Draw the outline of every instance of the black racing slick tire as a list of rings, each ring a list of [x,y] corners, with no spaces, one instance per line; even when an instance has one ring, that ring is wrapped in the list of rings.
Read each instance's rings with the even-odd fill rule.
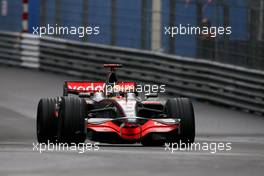
[[[173,99],[168,99],[165,105],[165,113],[167,114],[168,118],[176,118],[180,119],[180,133],[181,134],[177,135],[176,134],[170,137],[172,141],[179,141],[179,140],[183,143],[193,143],[195,138],[195,119],[193,107],[192,102],[187,98],[175,98]]]
[[[55,114],[56,108],[56,98],[44,98],[39,101],[37,112],[37,139],[39,143],[42,143],[53,142],[56,140],[57,130],[58,120]]]
[[[58,130],[58,140],[59,142],[68,143],[82,143],[85,141],[86,137],[85,118],[84,120],[85,115],[86,105],[85,100],[77,97],[63,97],[61,101],[61,105],[59,121]]]

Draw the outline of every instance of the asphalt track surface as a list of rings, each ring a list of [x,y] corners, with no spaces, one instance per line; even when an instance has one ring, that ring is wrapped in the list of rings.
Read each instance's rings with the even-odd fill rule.
[[[145,176],[150,175],[156,176],[165,175],[203,176],[212,175],[235,175],[246,176],[263,175],[264,169],[264,118],[259,116],[202,103],[194,102],[196,118],[196,129],[197,135],[196,142],[200,143],[205,142],[213,143],[217,142],[232,143],[232,150],[228,151],[219,151],[213,154],[209,151],[176,151],[172,152],[167,150],[163,147],[143,147],[140,145],[110,145],[104,144],[100,145],[99,151],[90,151],[80,154],[76,151],[46,151],[42,153],[33,150],[33,142],[36,143],[35,126],[37,103],[41,97],[50,97],[57,96],[62,94],[62,85],[65,80],[76,80],[76,78],[31,70],[13,68],[11,67],[0,67],[0,172],[0,176],[11,175],[27,176],[36,175],[109,175],[124,175],[128,176],[143,175]]]

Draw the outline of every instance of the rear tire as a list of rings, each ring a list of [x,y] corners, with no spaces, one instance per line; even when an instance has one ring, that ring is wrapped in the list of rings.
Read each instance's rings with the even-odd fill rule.
[[[165,113],[167,114],[168,118],[177,118],[181,120],[180,123],[180,135],[174,134],[171,136],[170,137],[171,142],[177,141],[181,140],[182,143],[193,143],[195,138],[195,120],[193,106],[189,98],[175,98],[173,99],[168,99],[165,106]]]
[[[39,143],[47,143],[48,141],[51,142],[55,142],[56,138],[58,121],[57,117],[55,116],[56,104],[56,98],[44,98],[39,101],[37,113],[37,138]]]
[[[82,143],[84,142],[86,138],[86,134],[85,129],[86,131],[85,122],[85,118],[84,120],[85,114],[86,104],[84,99],[82,99],[74,97],[63,97],[61,103],[61,108],[59,120],[58,135],[58,140],[59,142],[72,143]]]

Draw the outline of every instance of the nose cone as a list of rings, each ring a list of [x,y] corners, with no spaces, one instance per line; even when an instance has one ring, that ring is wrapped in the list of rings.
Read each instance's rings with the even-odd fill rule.
[[[125,139],[131,139],[135,140],[136,139],[140,139],[142,136],[142,130],[141,126],[135,123],[131,123],[125,122],[127,123],[123,123],[120,127],[120,136]]]

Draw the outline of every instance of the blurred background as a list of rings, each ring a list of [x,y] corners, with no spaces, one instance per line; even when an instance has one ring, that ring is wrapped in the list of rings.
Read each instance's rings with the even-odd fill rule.
[[[264,0],[161,0],[135,0],[131,1],[113,0],[6,0],[0,0],[1,4],[0,12],[0,31],[28,32],[33,33],[33,27],[40,26],[54,25],[63,26],[100,26],[100,35],[93,35],[80,38],[76,35],[62,35],[53,37],[59,37],[86,42],[149,50],[153,50],[164,53],[195,58],[200,58],[251,68],[260,69],[264,69],[264,63],[263,59],[264,53],[263,47],[264,27]],[[177,36],[172,38],[164,34],[164,26],[177,26],[180,24],[194,26],[232,26],[232,34],[219,36],[215,38],[193,35]],[[28,14],[23,14],[24,9],[23,3],[28,3]],[[23,18],[28,20],[26,24],[21,23]]]

